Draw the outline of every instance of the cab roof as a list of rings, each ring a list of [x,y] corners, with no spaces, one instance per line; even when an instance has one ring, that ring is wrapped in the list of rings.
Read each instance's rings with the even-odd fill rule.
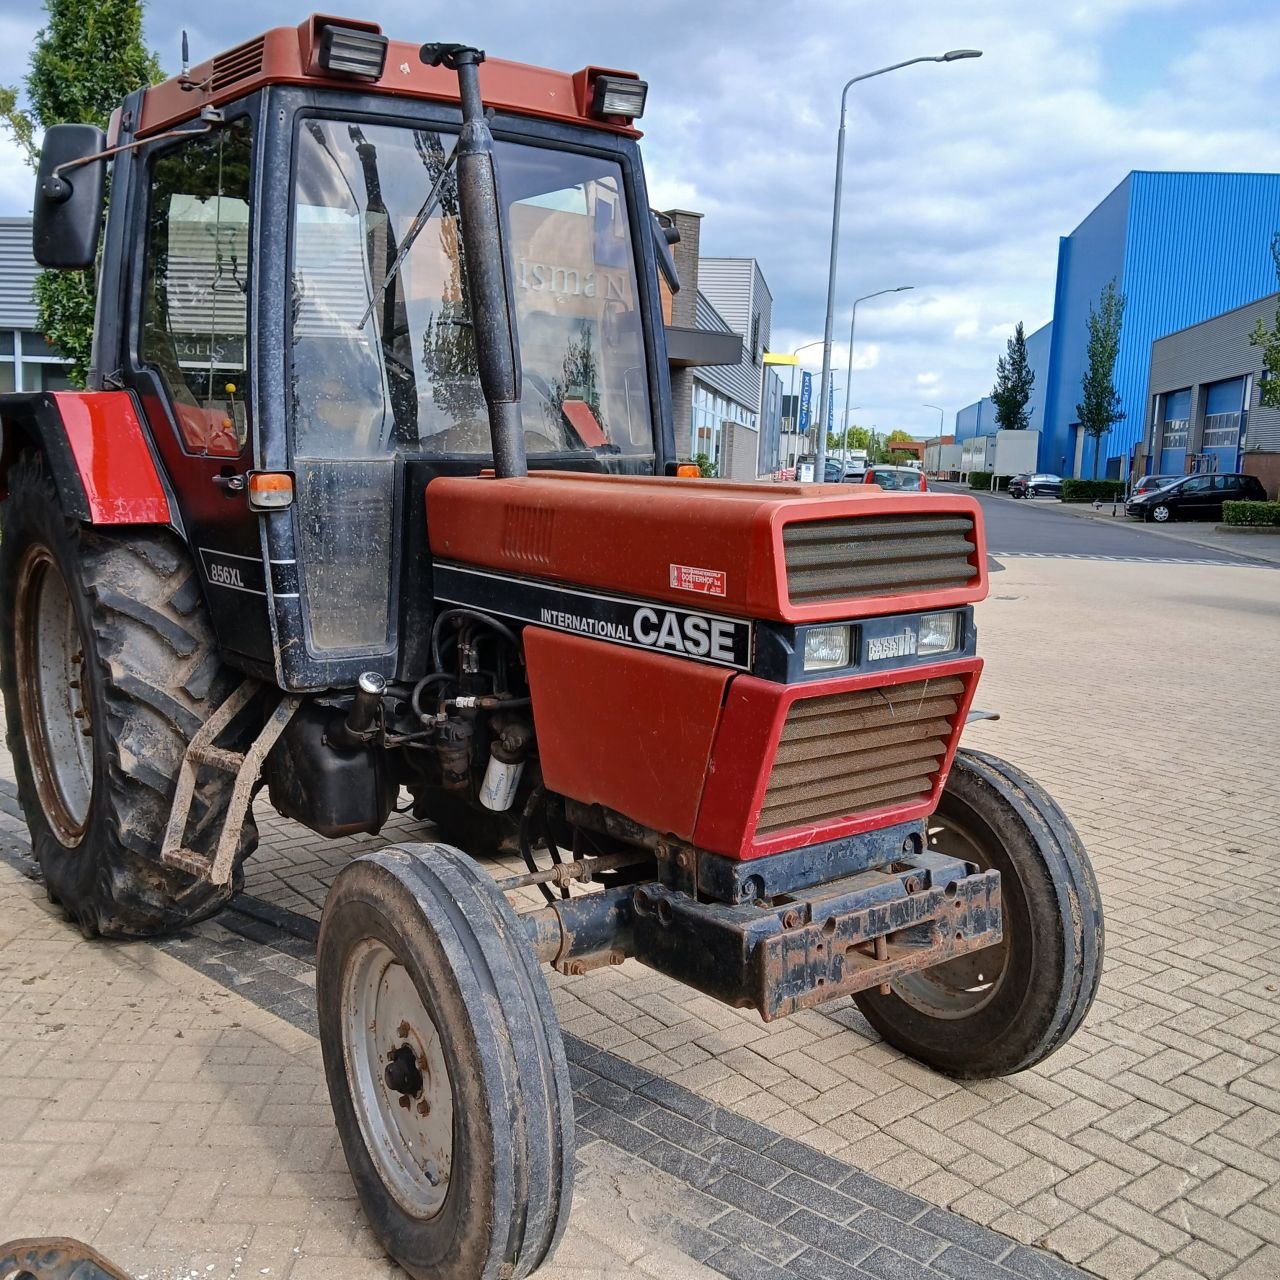
[[[319,63],[320,39],[327,26],[381,36],[379,23],[314,14],[295,27],[275,27],[147,90],[135,134],[140,139],[195,117],[205,106],[221,106],[271,84],[298,85],[314,89],[364,92],[446,102],[459,102],[457,74],[444,68],[427,66],[419,58],[420,43],[388,41],[383,74],[376,80],[326,72]],[[486,105],[510,113],[587,126],[631,137],[640,137],[639,131],[620,118],[599,118],[591,112],[594,79],[600,74],[636,78],[633,72],[592,66],[570,73],[489,58],[479,68],[480,88]]]

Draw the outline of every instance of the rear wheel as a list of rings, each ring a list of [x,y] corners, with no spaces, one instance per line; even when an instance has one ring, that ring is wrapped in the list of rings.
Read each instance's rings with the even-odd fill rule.
[[[568,1219],[572,1192],[573,1114],[563,1044],[543,974],[508,903],[492,881],[458,850],[443,844],[392,846],[352,862],[339,874],[326,900],[317,952],[317,1000],[326,1078],[344,1150],[366,1217],[387,1251],[413,1276],[435,1280],[470,1280],[478,1276],[526,1277],[551,1256]]]
[[[215,912],[243,882],[239,865],[257,843],[252,817],[246,822],[231,883],[218,887],[158,860],[180,762],[192,735],[240,681],[220,664],[186,548],[168,531],[143,527],[102,532],[66,519],[40,454],[26,453],[11,470],[0,549],[0,680],[20,799],[49,894],[88,935],[147,936],[170,930]],[[234,784],[230,774],[210,772],[197,788],[187,844],[208,853],[217,839]]]
[[[1045,1059],[1074,1033],[1091,1005],[1098,986],[1103,956],[1103,918],[1098,888],[1088,857],[1072,825],[1048,794],[1029,777],[1003,761],[983,753],[959,751],[935,816],[930,821],[930,843],[937,851],[1000,872],[1004,938],[999,944],[894,981],[888,996],[871,990],[854,996],[860,1010],[887,1042],[939,1071],[962,1078],[987,1078],[1022,1071]]]

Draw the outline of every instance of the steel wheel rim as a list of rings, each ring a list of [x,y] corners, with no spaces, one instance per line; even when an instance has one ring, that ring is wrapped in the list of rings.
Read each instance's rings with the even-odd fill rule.
[[[15,610],[15,660],[20,708],[38,798],[45,817],[58,840],[67,848],[79,845],[86,832],[93,791],[94,757],[93,724],[84,686],[87,679],[84,646],[66,582],[48,547],[34,546],[25,555],[19,573]]]
[[[1008,968],[1009,946],[1006,912],[1006,932],[1000,943],[961,956],[932,968],[904,975],[892,983],[893,992],[908,1005],[929,1017],[945,1020],[956,1020],[971,1017],[993,1001],[1002,987]],[[991,870],[991,860],[983,851],[983,842],[962,825],[935,814],[929,821],[929,843],[932,850],[977,864],[980,870]]]
[[[384,1186],[407,1213],[421,1220],[439,1214],[449,1191],[453,1146],[453,1094],[438,1030],[406,969],[390,948],[377,939],[365,938],[352,952],[343,971],[341,1019],[344,1057],[350,1098],[366,1149]],[[416,1072],[421,1086],[415,1090],[404,1072]]]

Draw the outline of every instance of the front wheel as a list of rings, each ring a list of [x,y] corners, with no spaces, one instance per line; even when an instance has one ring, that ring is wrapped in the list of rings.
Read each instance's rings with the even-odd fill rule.
[[[317,999],[322,1050],[332,1106],[352,1177],[368,1221],[388,1252],[411,1276],[441,1280],[527,1276],[551,1256],[567,1221],[572,1197],[573,1111],[563,1044],[544,977],[512,910],[494,883],[457,849],[441,844],[392,846],[355,860],[339,873],[325,904],[317,952]]]
[[[1075,1032],[1093,1002],[1103,965],[1104,929],[1100,895],[1089,859],[1074,828],[1047,792],[1021,771],[988,754],[958,751],[936,813],[930,821],[930,845],[938,852],[1000,872],[1004,937],[1000,943],[895,981],[888,995],[868,990],[853,997],[873,1028],[890,1044],[941,1072],[961,1078],[990,1078],[1022,1071],[1044,1060]]]
[[[1172,509],[1164,503],[1153,507],[1150,513],[1150,517],[1154,522],[1161,523],[1165,523],[1171,521],[1173,514]]]

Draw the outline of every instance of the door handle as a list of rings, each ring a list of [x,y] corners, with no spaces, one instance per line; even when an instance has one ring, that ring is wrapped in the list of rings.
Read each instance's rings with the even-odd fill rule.
[[[212,483],[219,487],[229,496],[244,492],[247,487],[247,480],[244,474],[221,474],[211,477]]]

